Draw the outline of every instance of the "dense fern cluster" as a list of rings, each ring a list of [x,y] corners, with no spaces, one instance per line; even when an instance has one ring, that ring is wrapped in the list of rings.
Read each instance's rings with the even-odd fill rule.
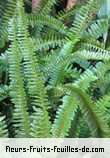
[[[58,13],[55,12],[55,5],[59,2],[56,0],[47,0],[49,1],[42,0],[39,6],[34,11],[28,12],[25,4],[31,5],[31,1],[19,0],[6,0],[6,2],[1,1],[0,10],[0,80],[0,137],[21,137],[48,138],[53,137],[57,138],[62,137],[110,137],[110,61],[109,16],[109,11],[104,11],[104,7],[107,5],[105,0],[87,0],[82,6],[80,3],[76,6],[69,10],[65,10]]]

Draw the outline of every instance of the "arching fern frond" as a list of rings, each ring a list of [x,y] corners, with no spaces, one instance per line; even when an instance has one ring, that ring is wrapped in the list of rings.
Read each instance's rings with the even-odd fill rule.
[[[87,122],[89,127],[90,130],[91,128],[91,132],[93,136],[97,137],[101,136],[99,137],[109,137],[110,134],[109,129],[107,122],[107,120],[105,120],[105,115],[102,110],[100,111],[101,110],[97,108],[94,103],[86,93],[81,90],[82,89],[75,87],[77,86],[69,85],[69,84],[64,87],[66,88],[72,92],[74,94],[76,94],[79,99],[78,99],[80,107]]]
[[[44,26],[46,25],[47,26],[50,28],[54,29],[55,30],[64,35],[67,35],[68,28],[60,21],[57,19],[51,16],[36,15],[30,14],[32,15],[28,14],[30,15],[27,15],[28,22],[32,27],[36,25],[40,25],[41,28],[41,25]]]
[[[56,118],[52,127],[52,136],[55,137],[59,137],[59,138],[67,136],[70,128],[71,126],[71,122],[74,116],[76,111],[77,111],[77,104],[78,106],[77,102],[76,98],[75,98],[71,95],[69,96],[65,96],[63,99],[63,105],[60,106],[57,112],[56,117]]]

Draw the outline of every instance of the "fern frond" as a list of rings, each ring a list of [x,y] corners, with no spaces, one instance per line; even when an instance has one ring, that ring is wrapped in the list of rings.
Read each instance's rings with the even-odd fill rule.
[[[31,101],[31,104],[34,108],[34,106],[37,108],[41,108],[41,112],[42,111],[46,113],[47,113],[48,107],[48,99],[46,89],[45,89],[43,77],[41,72],[40,71],[37,59],[35,55],[34,48],[31,38],[30,39],[29,34],[27,28],[27,23],[26,18],[24,13],[23,2],[22,0],[19,0],[18,4],[18,8],[17,12],[20,18],[17,19],[18,27],[18,37],[17,37],[19,44],[20,49],[23,57],[24,73],[26,80],[26,84],[29,96]],[[50,130],[50,126],[49,115],[45,121],[45,116],[44,115],[45,126],[47,126]],[[36,116],[40,117],[38,111],[35,116],[32,121],[32,122],[36,120],[37,118]],[[37,133],[41,133],[45,134],[46,131],[40,131]],[[31,127],[31,130],[34,130],[33,127]],[[49,137],[50,133],[48,133],[47,134]],[[40,128],[41,130],[43,129],[41,128]],[[41,115],[42,117],[42,112]],[[39,137],[38,135],[37,137]]]
[[[65,85],[65,88],[69,89],[73,94],[77,94],[78,99],[81,110],[84,116],[86,121],[87,121],[89,128],[90,130],[91,128],[91,134],[96,137],[100,136],[101,137],[108,137],[110,135],[110,131],[107,123],[107,120],[105,120],[105,115],[102,110],[98,109],[94,103],[86,93],[81,90],[82,89],[75,87],[77,86],[69,85]]]
[[[83,74],[81,74],[79,79],[74,82],[74,84],[75,86],[80,88],[84,91],[86,91],[89,87],[91,83],[92,82],[97,80],[98,78],[97,77],[91,70],[87,69]]]
[[[96,102],[96,106],[103,111],[104,114],[105,112],[105,119],[106,119],[109,126],[110,128],[110,114],[109,116],[110,112],[110,93],[109,93],[105,95]]]
[[[96,83],[94,83],[94,86],[99,87],[101,95],[106,95],[104,94],[109,93],[109,86],[110,82],[109,77],[110,73],[109,75],[110,67],[109,61],[106,62],[101,62],[97,63],[95,67],[93,68],[92,69],[93,73],[94,72],[98,79]]]
[[[98,108],[106,109],[106,108],[110,107],[110,94],[107,94],[105,95],[101,98],[99,98],[101,99],[97,101],[96,104]],[[105,111],[104,109],[103,111]]]
[[[72,17],[73,19],[73,17],[78,10],[80,6],[75,6],[74,8],[68,9],[70,10],[64,9],[63,11],[61,10],[56,17],[58,19],[63,21],[67,20]]]
[[[51,137],[50,130],[50,125],[49,123],[47,127],[46,123],[45,125],[46,121],[48,123],[48,112],[47,111],[40,108],[35,108],[34,106],[34,112],[32,116],[32,119],[33,121],[31,125],[32,129],[31,135],[33,136],[31,137],[38,138],[47,138]]]
[[[73,25],[70,29],[70,30],[69,34],[68,32],[70,39],[74,41],[74,40],[76,41],[80,40],[78,39],[81,38],[81,33],[87,28],[89,23],[93,17],[93,13],[96,13],[100,6],[100,4],[99,2],[98,4],[96,0],[94,1],[95,0],[90,0],[88,1],[87,1],[86,5],[81,7],[77,13],[76,14],[75,19],[73,23]],[[100,0],[98,1],[100,2]]]
[[[55,137],[59,138],[67,136],[70,128],[71,126],[71,122],[74,116],[76,111],[77,111],[77,104],[78,106],[77,102],[76,98],[75,98],[71,95],[69,96],[65,96],[63,99],[63,105],[60,106],[57,112],[56,117],[56,118],[52,127],[52,136]]]
[[[71,59],[70,56],[64,57],[64,59],[63,61],[63,56],[59,63],[57,63],[58,61],[54,64],[56,65],[53,65],[53,69],[50,75],[50,77],[49,84],[53,86],[55,86],[59,84],[62,84],[63,83],[65,78],[67,74],[66,73],[66,69],[69,65],[71,63]]]
[[[79,57],[77,58],[73,58],[73,62],[79,64],[77,65],[81,65],[79,66],[85,70],[89,68],[93,68],[92,67],[89,61],[85,60],[83,60]],[[72,54],[72,56],[73,56],[73,55]]]
[[[27,15],[28,23],[33,27],[37,25],[40,25],[41,28],[41,25],[44,26],[46,25],[47,26],[50,28],[51,28],[66,36],[67,34],[68,29],[62,22],[55,18],[51,16],[36,15],[31,15],[33,14],[29,15],[31,14]]]
[[[108,27],[108,20],[106,19],[99,19],[95,21],[86,29],[88,30],[85,30],[83,34],[84,38],[86,37],[86,38],[90,37],[89,38],[91,37],[97,39],[103,35],[101,34],[103,34],[107,31]]]
[[[48,1],[44,0],[42,1],[44,1],[44,5],[43,6],[40,14],[42,15],[46,15],[50,14],[50,12],[53,6],[57,3],[58,3],[58,0],[46,0]],[[41,4],[42,6],[42,3]]]
[[[108,51],[104,51],[100,49],[99,53],[97,50],[96,52],[93,50],[94,51],[90,50],[92,51],[86,50],[76,52],[76,56],[80,56],[80,58],[88,60],[107,60],[105,61],[110,60],[110,52]]]
[[[48,15],[49,15],[53,7],[57,2],[58,4],[58,0],[42,0],[38,3],[40,4],[36,7],[38,8],[34,8],[34,14]]]
[[[57,81],[58,77],[57,78],[56,74],[61,72],[63,67],[63,65],[68,65],[71,61],[72,57],[68,55],[72,52],[72,43],[70,42],[66,42],[66,44],[64,44],[63,48],[59,49],[61,50],[58,49],[57,51],[53,52],[51,58],[50,56],[51,61],[50,59],[47,65],[44,69],[44,70],[47,74],[47,76],[51,77],[52,83],[57,83],[58,79]],[[53,82],[54,81],[56,82]]]
[[[91,132],[88,126],[86,120],[85,122],[85,117],[84,119],[82,113],[80,113],[78,120],[78,122],[76,119],[77,127],[76,125],[76,130],[74,134],[74,137],[77,138],[89,138],[91,136]],[[73,126],[73,128],[74,128],[74,127]]]
[[[8,37],[8,33],[7,29],[8,27],[8,23],[10,19],[11,18],[12,18],[15,12],[16,6],[16,0],[9,0],[11,1],[5,0],[7,1],[1,1],[0,8],[0,15],[3,15],[1,16],[0,17],[0,47],[3,47],[5,43],[6,42]]]
[[[15,20],[12,20],[12,22],[10,24],[9,38],[11,42],[11,45],[7,52],[8,56],[9,69],[10,85],[11,88],[10,95],[12,99],[11,99],[14,104],[15,108],[14,106],[13,121],[15,127],[16,133],[17,138],[18,137],[29,137],[30,133],[30,123],[29,116],[27,110],[28,110],[27,106],[27,102],[26,95],[24,87],[24,81],[21,68],[22,57],[21,54],[18,44],[17,37],[17,32],[16,34],[17,27],[16,29],[17,24]]]
[[[5,119],[2,115],[2,118],[0,115],[0,138],[4,138],[8,137],[8,133],[7,126],[5,120]]]
[[[83,44],[83,46],[86,50],[90,50],[95,52],[99,52],[100,54],[100,52],[104,53],[108,53],[110,51],[108,51],[103,47],[105,46],[100,43],[96,41],[96,43],[94,45],[95,40],[92,44],[92,41],[91,43],[87,43]]]
[[[109,73],[110,67],[109,61],[105,62],[101,62],[97,63],[95,68],[93,68],[94,73],[95,73],[98,78],[99,79],[104,80],[105,75],[108,71]]]
[[[53,36],[50,35],[48,37],[47,35],[44,39],[40,38],[39,38],[35,40],[34,39],[35,46],[35,50],[40,51],[44,50],[44,51],[58,47],[59,47],[63,46],[66,40],[64,38],[58,37],[54,35],[55,36],[51,35]]]

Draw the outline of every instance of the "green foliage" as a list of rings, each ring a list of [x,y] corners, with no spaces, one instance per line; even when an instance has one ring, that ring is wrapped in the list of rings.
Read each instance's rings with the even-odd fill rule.
[[[13,114],[13,120],[15,127],[17,127],[16,135],[21,136],[29,136],[30,132],[30,124],[29,117],[27,111],[27,100],[25,91],[24,86],[24,82],[22,74],[21,65],[21,59],[20,50],[17,39],[16,30],[17,30],[16,25],[17,27],[16,23],[17,24],[14,20],[8,25],[12,28],[9,31],[9,38],[11,42],[11,45],[7,52],[8,55],[9,69],[10,85],[12,88],[10,92],[10,96],[12,97],[12,102],[13,102],[15,106]],[[12,25],[13,22],[13,26],[12,27],[9,25]]]
[[[59,106],[59,110],[57,111],[56,118],[53,125],[52,129],[52,133],[53,137],[66,137],[64,136],[68,135],[68,130],[69,130],[71,126],[71,122],[74,116],[77,109],[77,100],[73,98],[72,94],[71,96],[65,96],[63,99],[63,105]]]
[[[12,18],[12,17],[14,14],[16,6],[16,0],[9,0],[11,1],[6,0],[5,1],[1,1],[0,10],[0,16],[1,14],[0,19],[0,48],[4,46],[4,45],[7,40],[7,30],[9,19]]]
[[[7,126],[5,120],[3,116],[1,117],[0,115],[0,137],[4,138],[8,137],[8,133]]]
[[[1,13],[0,20],[0,70],[0,104],[1,102],[0,111],[1,114],[0,119],[0,137],[32,137],[36,138],[61,137],[110,137],[110,78],[110,67],[109,60],[110,62],[109,13],[103,10],[103,15],[100,9],[105,5],[105,1],[99,0],[88,0],[82,5],[78,4],[78,6],[74,7],[69,11],[65,10],[55,14],[55,5],[58,3],[57,0],[42,0],[38,8],[27,13],[26,1],[20,0],[11,0],[6,3],[1,0],[0,13]],[[10,127],[9,126],[8,120],[11,122]]]

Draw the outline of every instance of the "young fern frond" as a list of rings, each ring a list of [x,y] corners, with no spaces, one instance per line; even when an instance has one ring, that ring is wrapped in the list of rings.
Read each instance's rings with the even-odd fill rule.
[[[78,100],[77,102],[77,96],[76,98],[73,94],[69,94],[71,95],[69,96],[64,97],[63,102],[64,104],[60,106],[56,115],[56,120],[55,118],[54,124],[52,128],[53,136],[60,137],[64,137],[68,135],[68,132],[71,126],[71,122],[76,111],[77,111],[77,107],[79,104]],[[91,82],[96,80],[98,78],[91,72],[93,71],[88,70],[82,75],[81,75],[80,79],[75,82],[74,85],[74,86],[79,87],[84,91],[86,91],[88,89],[89,85]],[[66,119],[66,120],[64,119],[65,117]],[[66,124],[67,122],[68,126]],[[70,115],[71,117],[68,116]]]

